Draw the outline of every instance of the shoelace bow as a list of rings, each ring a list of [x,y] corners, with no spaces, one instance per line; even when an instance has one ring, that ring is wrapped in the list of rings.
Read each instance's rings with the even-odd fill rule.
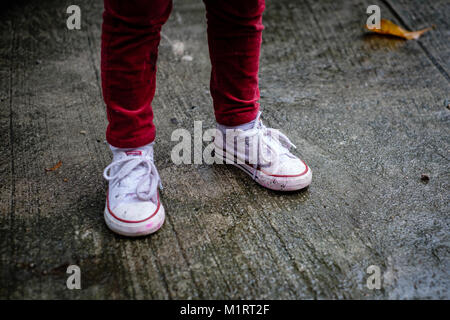
[[[111,181],[113,185],[118,184],[132,172],[136,168],[141,165],[145,166],[145,171],[138,183],[135,190],[136,196],[143,201],[148,201],[153,199],[157,194],[158,185],[162,190],[162,186],[159,174],[151,158],[149,158],[142,156],[137,157],[127,158],[114,161],[105,168],[103,175],[106,180]],[[119,168],[113,176],[108,173],[113,169],[118,167]]]
[[[266,158],[266,154],[264,151],[264,145],[266,145],[270,152],[269,154],[271,155],[275,154],[279,155],[286,154],[290,154],[289,150],[292,147],[296,149],[296,146],[290,141],[288,137],[276,129],[268,128],[264,125],[260,119],[261,112],[259,112],[257,117],[255,121],[254,127],[250,130],[244,132],[244,135],[251,137],[256,137],[258,146],[258,156],[266,163],[273,163],[274,158]],[[253,179],[257,178],[256,177],[257,169],[257,164],[253,164],[254,168]],[[277,164],[278,158],[275,158],[276,166]]]

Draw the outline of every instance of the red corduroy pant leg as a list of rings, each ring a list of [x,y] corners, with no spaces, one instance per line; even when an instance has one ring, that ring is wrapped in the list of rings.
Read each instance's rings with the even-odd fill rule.
[[[105,9],[103,14],[102,37],[101,68],[103,96],[107,107],[108,125],[106,136],[109,143],[115,147],[130,148],[139,147],[153,141],[155,137],[155,129],[151,104],[154,96],[156,84],[156,65],[161,26],[168,20],[172,6],[172,0],[104,0]],[[251,121],[256,117],[259,107],[258,73],[262,28],[262,15],[265,5],[263,0],[204,0],[207,12],[209,50],[212,67],[210,87],[217,122],[224,125],[235,126]]]

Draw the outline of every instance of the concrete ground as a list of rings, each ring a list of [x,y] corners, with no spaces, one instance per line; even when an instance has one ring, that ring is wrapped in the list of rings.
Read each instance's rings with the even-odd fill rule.
[[[371,299],[450,298],[449,228],[450,4],[447,0],[323,1],[267,0],[261,62],[261,101],[265,123],[286,132],[313,170],[313,184],[305,191],[283,194],[266,190],[253,183],[244,173],[230,166],[174,165],[170,159],[172,130],[183,127],[193,132],[193,121],[204,121],[204,129],[214,127],[212,104],[208,89],[210,67],[207,47],[204,5],[200,0],[176,1],[160,47],[157,95],[154,102],[158,131],[156,161],[165,187],[161,196],[168,215],[164,227],[154,235],[140,239],[129,239],[112,234],[103,222],[106,183],[101,174],[111,157],[103,139],[107,122],[99,82],[101,1],[77,0],[82,12],[81,30],[69,31],[66,27],[66,9],[73,1],[21,1],[2,5],[0,18],[0,298],[17,299],[25,298],[188,299],[228,298],[265,299],[340,298]],[[379,4],[382,16],[410,29],[437,25],[417,42],[370,34],[363,29],[368,4]],[[66,289],[66,268],[73,263],[81,268],[81,290]],[[367,266],[379,266],[383,277],[380,291],[366,288]],[[182,41],[192,62],[177,56],[172,50],[173,41]],[[62,165],[54,171],[45,171],[61,161]]]

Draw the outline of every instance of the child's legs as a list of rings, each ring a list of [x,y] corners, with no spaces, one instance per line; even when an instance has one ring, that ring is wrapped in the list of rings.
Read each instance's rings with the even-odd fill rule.
[[[104,7],[102,31],[101,66],[102,86],[104,99],[107,107],[107,114],[109,123],[106,134],[108,142],[115,147],[130,148],[137,147],[153,142],[155,135],[155,128],[153,122],[153,114],[151,104],[155,92],[156,64],[161,28],[168,18],[172,7],[172,0],[104,0]]]
[[[265,0],[204,0],[207,11],[209,52],[212,65],[211,80],[210,84],[214,105],[216,119],[218,123],[229,126],[234,126],[249,122],[255,119],[259,110],[259,98],[258,77],[259,61],[263,27],[262,22],[262,16],[265,6]]]

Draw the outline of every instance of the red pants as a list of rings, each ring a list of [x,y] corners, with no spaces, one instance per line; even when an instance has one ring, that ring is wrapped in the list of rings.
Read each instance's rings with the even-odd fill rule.
[[[151,104],[155,92],[156,64],[161,28],[168,18],[172,7],[172,0],[104,0],[102,35],[101,69],[103,96],[107,106],[108,126],[106,136],[109,143],[115,147],[130,148],[139,147],[153,141],[155,137],[155,129]],[[265,6],[265,0],[205,0],[209,49],[212,68],[210,86],[217,122],[224,125],[235,126],[251,121],[256,117],[259,107],[258,71],[262,29],[262,16]]]

